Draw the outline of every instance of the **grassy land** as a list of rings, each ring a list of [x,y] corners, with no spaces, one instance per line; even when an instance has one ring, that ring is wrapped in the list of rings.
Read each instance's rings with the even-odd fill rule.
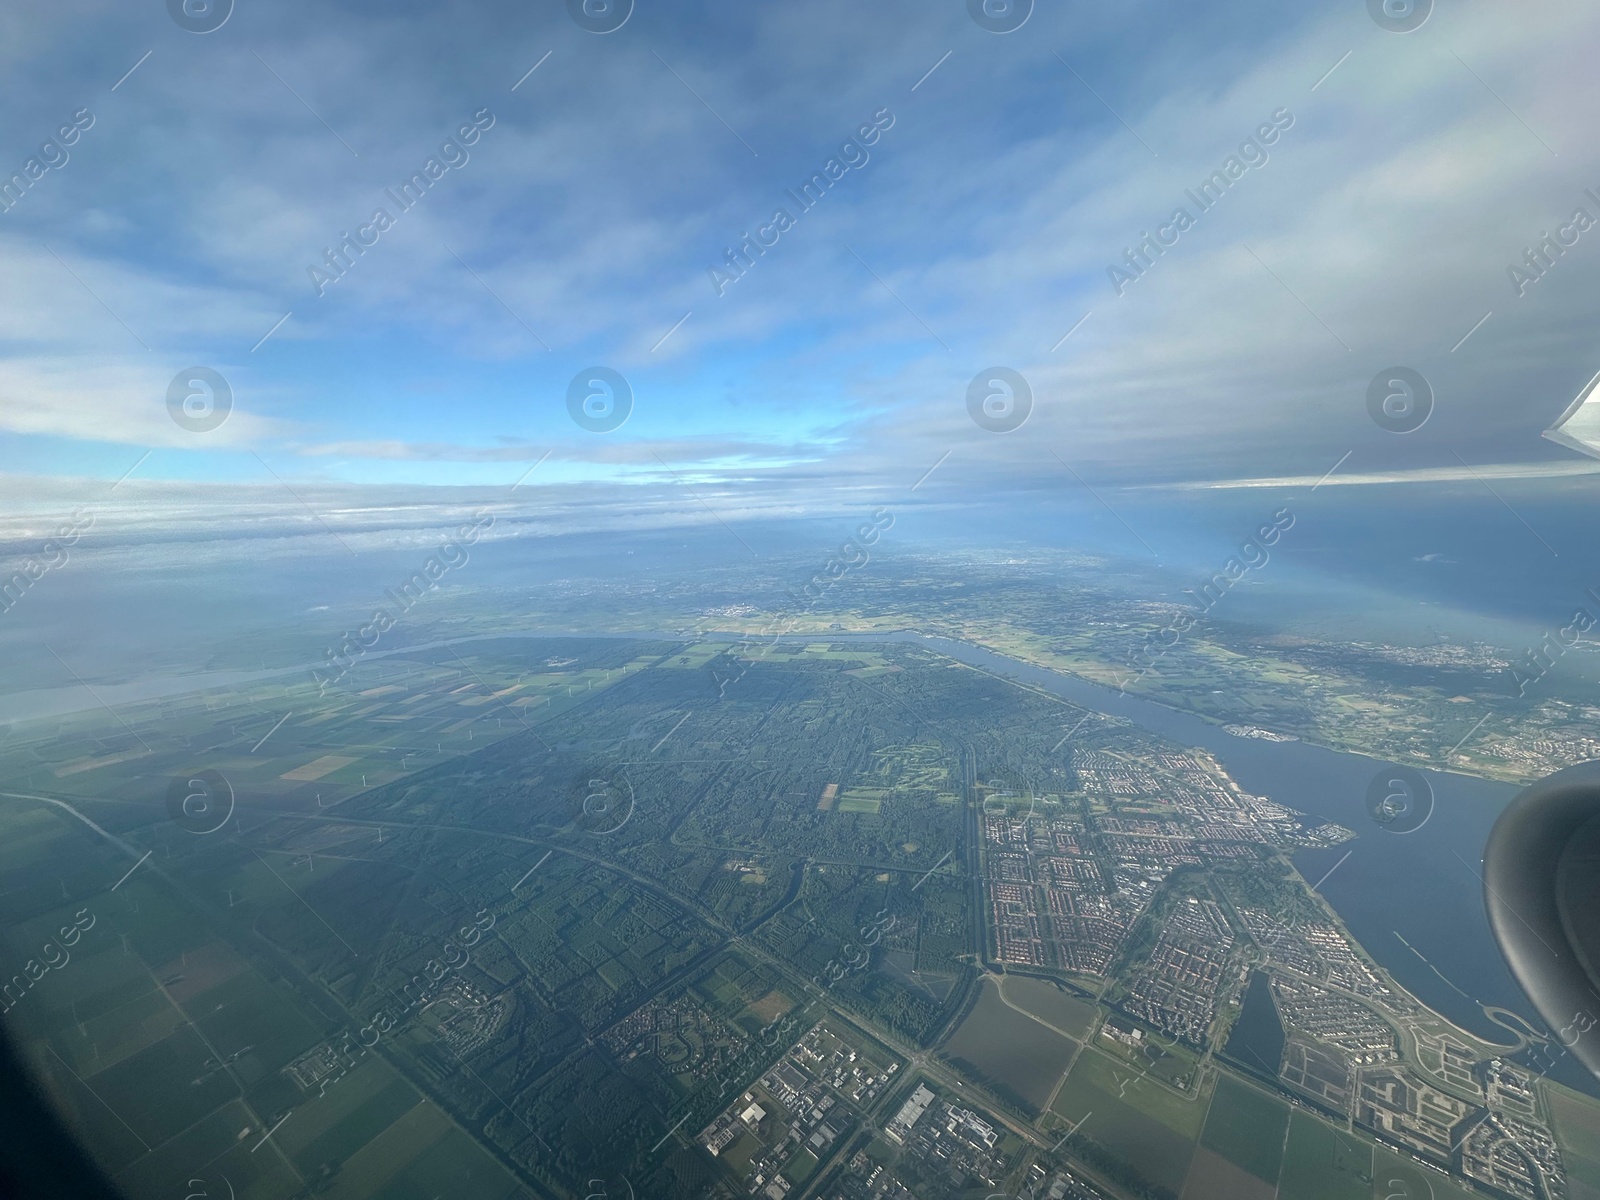
[[[1005,997],[1011,1004],[1036,1016],[1048,1024],[1080,1039],[1088,1036],[1098,1016],[1098,1009],[1094,1004],[1071,994],[1057,984],[1050,981],[1015,975],[1007,975],[1000,981]]]
[[[1380,1144],[1375,1148],[1374,1163],[1374,1194],[1379,1197],[1397,1196],[1427,1198],[1431,1194],[1435,1200],[1474,1200],[1479,1194],[1456,1186],[1441,1172],[1426,1168]]]
[[[1372,1194],[1372,1145],[1365,1140],[1337,1130],[1324,1122],[1296,1110],[1292,1115],[1279,1189],[1279,1200],[1368,1200]]]
[[[1202,1144],[1220,1154],[1229,1161],[1270,1184],[1277,1183],[1282,1165],[1284,1137],[1289,1117],[1289,1106],[1254,1087],[1227,1076],[1220,1076],[1201,1138]]]
[[[1205,1118],[1207,1097],[1186,1097],[1114,1060],[1097,1049],[1086,1047],[1076,1063],[1063,1091],[1077,1087],[1093,1087],[1153,1118],[1187,1140],[1193,1140],[1199,1136]]]
[[[986,980],[978,1003],[941,1051],[1008,1099],[1021,1100],[1032,1113],[1042,1110],[1077,1049],[1076,1043],[1004,1003],[993,981]]]
[[[1135,1166],[1150,1181],[1178,1193],[1182,1188],[1205,1112],[1205,1099],[1188,1101],[1161,1085],[1142,1078],[1095,1050],[1086,1048],[1079,1056],[1051,1110],[1068,1124],[1084,1121],[1080,1132]]]

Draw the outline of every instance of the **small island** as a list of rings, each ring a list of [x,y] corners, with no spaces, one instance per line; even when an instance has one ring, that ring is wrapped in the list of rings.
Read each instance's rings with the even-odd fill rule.
[[[1227,724],[1222,727],[1225,732],[1236,737],[1249,738],[1274,742],[1294,742],[1299,740],[1297,736],[1279,733],[1253,726],[1237,724]]]

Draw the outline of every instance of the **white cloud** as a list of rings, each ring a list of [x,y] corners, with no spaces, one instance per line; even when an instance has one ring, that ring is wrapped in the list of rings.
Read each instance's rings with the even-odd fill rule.
[[[1281,489],[1307,487],[1359,487],[1376,485],[1427,484],[1513,480],[1548,480],[1580,479],[1600,475],[1600,462],[1560,462],[1493,463],[1385,471],[1332,471],[1328,474],[1190,481],[1149,486],[1156,488],[1183,491],[1201,491],[1239,489]]]
[[[224,34],[199,39],[162,27],[152,60],[97,107],[100,122],[41,203],[0,229],[0,265],[16,283],[1,300],[0,429],[25,436],[294,454],[305,469],[350,474],[353,462],[499,464],[545,448],[607,480],[662,459],[733,480],[805,469],[815,484],[912,477],[954,445],[999,486],[1042,487],[1062,477],[1056,453],[1092,477],[1129,481],[1306,479],[1350,449],[1411,479],[1466,461],[1539,454],[1538,435],[1593,369],[1600,243],[1581,245],[1523,300],[1505,284],[1504,265],[1600,182],[1600,149],[1583,124],[1600,97],[1590,63],[1600,12],[1570,0],[1523,12],[1443,8],[1415,35],[1387,35],[1356,10],[1300,15],[1249,44],[1212,40],[1156,3],[1083,22],[1040,12],[1024,35],[994,39],[955,15],[834,3],[724,15],[705,40],[684,39],[671,23],[597,40],[551,13],[453,6],[438,13],[239,12]],[[614,441],[575,443],[558,402],[514,409],[478,381],[509,363],[554,376],[602,359],[671,385],[672,413],[643,411]],[[887,104],[897,116],[865,169],[849,177],[722,298],[704,271],[871,111]],[[496,128],[319,301],[304,268],[481,103],[496,111]],[[1247,176],[1119,299],[1104,270],[1280,106],[1297,118],[1263,167]],[[198,361],[238,376],[239,409],[202,444],[170,423],[162,399],[172,371]],[[415,352],[446,380],[446,402],[377,404],[322,363]],[[1437,413],[1423,432],[1401,442],[1367,420],[1363,392],[1376,370],[1412,364],[1436,384]],[[1006,438],[977,433],[965,414],[965,387],[978,369],[1000,363],[1023,371],[1038,401],[1030,423]],[[105,2],[104,41],[74,83],[105,89],[146,27]],[[43,17],[7,18],[53,71],[83,36]],[[1152,30],[1134,54],[1096,54],[1126,20]],[[1131,132],[1054,56],[1057,49],[1115,106]],[[256,358],[249,349],[291,307],[295,313]],[[51,243],[105,307],[44,251],[35,235]],[[513,93],[508,87],[548,49],[552,56]],[[949,49],[951,57],[912,94],[909,86]],[[1494,315],[1454,354],[1450,348],[1488,311]],[[22,125],[54,111],[29,98]]]

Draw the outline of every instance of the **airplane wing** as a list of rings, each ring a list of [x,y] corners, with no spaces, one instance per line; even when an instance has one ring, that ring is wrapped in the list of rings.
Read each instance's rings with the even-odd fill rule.
[[[1600,394],[1596,394],[1600,381],[1599,373],[1581,391],[1578,396],[1549,429],[1542,433],[1544,437],[1581,453],[1600,458]]]

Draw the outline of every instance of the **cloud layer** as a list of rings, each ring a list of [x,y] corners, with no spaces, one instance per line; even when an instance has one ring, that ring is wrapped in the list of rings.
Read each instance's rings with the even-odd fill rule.
[[[203,36],[106,0],[67,21],[41,7],[6,15],[3,172],[19,171],[74,111],[95,115],[79,142],[1,215],[0,469],[113,481],[147,448],[146,478],[251,484],[500,485],[547,454],[530,487],[706,485],[775,493],[826,511],[828,489],[899,487],[957,448],[947,480],[983,481],[986,499],[1060,484],[1065,463],[1091,481],[1137,484],[1314,478],[1348,453],[1348,478],[1571,460],[1539,436],[1600,364],[1600,230],[1578,239],[1520,288],[1508,270],[1583,206],[1600,220],[1600,145],[1586,128],[1599,99],[1600,12],[1580,1],[1442,7],[1415,33],[1384,32],[1355,4],[1320,13],[1238,1],[1205,10],[1146,2],[1091,15],[1040,10],[1015,34],[982,31],[959,4],[645,5],[616,33],[589,34],[555,5],[239,5],[225,26]],[[632,415],[615,433],[587,434],[568,417],[568,383],[595,364],[621,371],[632,389]],[[967,413],[968,384],[995,365],[1021,372],[1035,401],[1026,425],[1003,436],[979,430]],[[197,364],[221,371],[235,396],[227,421],[199,435],[172,421],[165,396],[173,376]],[[1399,437],[1368,416],[1368,383],[1396,364],[1421,372],[1434,396],[1429,422]],[[308,269],[383,208],[393,223],[319,296]],[[454,163],[408,208],[390,192],[435,158]],[[1209,206],[1196,189],[1236,158],[1247,164]],[[771,247],[744,249],[782,208],[792,221]],[[1182,209],[1190,222],[1159,254],[1148,241]],[[809,210],[795,192],[817,175],[832,185]],[[493,123],[468,147],[457,131],[483,112]],[[1276,113],[1290,121],[1269,147],[1257,133]],[[717,286],[732,250],[741,277]]]

